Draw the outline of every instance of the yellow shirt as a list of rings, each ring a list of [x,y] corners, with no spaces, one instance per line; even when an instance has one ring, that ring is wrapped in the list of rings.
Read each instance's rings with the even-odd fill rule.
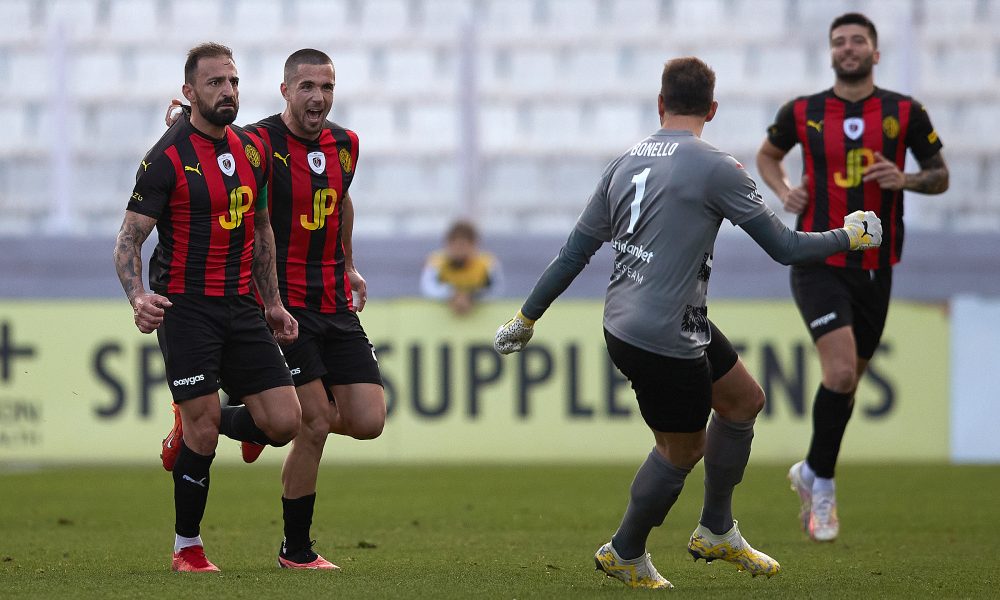
[[[492,254],[485,252],[478,253],[462,264],[454,264],[443,251],[437,251],[429,256],[422,281],[422,288],[424,295],[439,298],[448,297],[455,291],[467,291],[474,294],[482,292],[488,289],[496,283],[497,271],[497,260]]]

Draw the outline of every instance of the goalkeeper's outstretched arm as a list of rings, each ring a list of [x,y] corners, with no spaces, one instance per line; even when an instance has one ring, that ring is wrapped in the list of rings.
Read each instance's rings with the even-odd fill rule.
[[[572,282],[586,266],[604,242],[574,229],[561,249],[539,278],[522,307],[521,312],[530,319],[537,320],[555,300]]]
[[[604,242],[574,229],[554,260],[549,264],[536,283],[522,307],[515,316],[497,330],[494,342],[495,349],[503,355],[522,350],[532,336],[534,323],[587,265],[592,257]]]
[[[881,243],[881,223],[874,213],[858,211],[845,217],[845,227],[824,232],[805,232],[789,230],[772,211],[768,211],[740,225],[768,254],[774,260],[785,265],[819,261],[835,253],[852,250],[861,250],[876,247]]]

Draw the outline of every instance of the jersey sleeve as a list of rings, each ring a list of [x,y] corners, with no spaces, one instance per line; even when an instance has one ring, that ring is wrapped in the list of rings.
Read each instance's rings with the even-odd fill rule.
[[[266,136],[262,135],[260,127],[255,123],[244,130],[248,132],[250,140],[253,143],[260,155],[260,166],[261,180],[258,185],[260,189],[264,189],[270,181],[272,175],[273,155],[270,144],[268,142]]]
[[[150,163],[143,162],[137,175],[137,179],[130,199],[127,206],[127,210],[158,219],[168,204],[176,183],[176,172],[173,163],[166,154],[161,154]]]
[[[345,130],[349,139],[351,147],[346,157],[337,157],[341,160],[344,176],[344,182],[343,186],[345,191],[348,190],[353,181],[356,170],[360,152],[359,136],[353,130]],[[345,166],[345,158],[348,161]]]
[[[741,164],[731,156],[725,154],[713,170],[710,178],[709,203],[721,216],[729,220],[735,225],[739,225],[759,215],[764,213],[768,210],[758,190],[755,182],[749,175]]]
[[[905,142],[911,150],[918,161],[923,161],[935,155],[943,146],[931,122],[925,107],[920,103],[914,100],[912,103],[910,119]]]
[[[770,143],[782,150],[787,152],[798,143],[798,139],[794,116],[794,100],[788,102],[781,107],[776,115],[774,123],[769,126],[767,130],[767,138]]]
[[[611,207],[609,197],[609,190],[615,166],[619,162],[616,160],[608,165],[583,211],[579,217],[575,228],[589,236],[605,242],[610,241],[612,236],[612,228]]]

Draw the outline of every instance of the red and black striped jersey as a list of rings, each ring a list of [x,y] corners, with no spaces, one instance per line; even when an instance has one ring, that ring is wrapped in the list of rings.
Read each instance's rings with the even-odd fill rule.
[[[149,282],[152,290],[161,294],[183,293],[210,296],[231,296],[251,293],[255,206],[264,195],[270,171],[270,152],[258,137],[238,127],[228,126],[222,139],[215,139],[197,131],[185,117],[174,124],[143,158],[137,173],[136,184],[126,209],[157,219],[158,242],[149,262]]]
[[[822,231],[842,226],[845,215],[858,210],[873,210],[881,219],[884,233],[882,247],[862,252],[840,253],[827,258],[826,265],[867,269],[886,268],[900,261],[903,243],[903,191],[884,190],[875,182],[862,182],[863,171],[874,162],[876,151],[903,169],[908,147],[918,161],[924,161],[938,153],[942,145],[923,106],[911,97],[877,88],[870,96],[854,103],[837,97],[831,89],[809,96],[799,97],[782,106],[768,132],[769,142],[787,152],[797,143],[802,144],[803,174],[807,176],[810,202],[797,220],[797,229],[804,231]]]
[[[328,121],[316,140],[307,140],[294,135],[283,122],[279,113],[247,127],[262,137],[272,152],[273,167],[269,190],[269,213],[274,233],[277,275],[282,300],[287,307],[306,308],[325,313],[333,313],[354,310],[346,268],[342,233],[343,219],[342,202],[352,182],[358,157],[358,138],[355,132]]]

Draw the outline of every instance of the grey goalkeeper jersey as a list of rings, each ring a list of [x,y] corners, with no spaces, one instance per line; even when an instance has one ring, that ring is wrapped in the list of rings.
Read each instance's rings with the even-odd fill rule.
[[[687,131],[661,129],[609,164],[575,227],[582,233],[612,244],[615,260],[605,302],[604,327],[616,337],[647,351],[678,358],[700,357],[710,340],[707,312],[707,288],[711,272],[714,243],[724,217],[737,226],[768,211],[755,184],[737,160]]]

